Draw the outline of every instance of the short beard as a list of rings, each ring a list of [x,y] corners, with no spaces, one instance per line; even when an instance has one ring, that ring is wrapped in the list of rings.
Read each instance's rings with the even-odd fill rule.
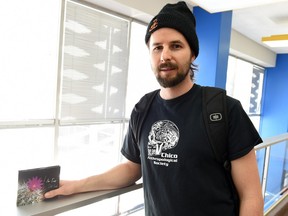
[[[157,72],[156,78],[159,84],[164,88],[169,88],[174,87],[176,86],[184,80],[190,71],[190,67],[188,67],[186,72],[184,73],[180,73],[178,72],[176,77],[172,78],[173,79],[165,78],[161,77]],[[161,66],[160,66],[157,71],[159,72],[161,70]],[[177,65],[174,67],[178,69]]]

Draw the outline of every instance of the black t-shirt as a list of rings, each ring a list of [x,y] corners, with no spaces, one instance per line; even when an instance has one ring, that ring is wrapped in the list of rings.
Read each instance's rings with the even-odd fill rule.
[[[227,177],[221,164],[217,163],[206,135],[205,127],[202,115],[202,108],[201,86],[194,84],[191,90],[182,96],[169,100],[163,100],[158,93],[152,103],[141,130],[140,137],[140,143],[136,142],[130,124],[122,149],[122,154],[128,159],[136,163],[140,163],[142,168],[143,181],[145,204],[145,212],[147,216],[154,216],[195,215],[199,216],[220,215],[230,216],[234,215],[234,203],[231,190],[228,184]],[[231,97],[227,97],[227,104],[229,124],[229,147],[228,151],[230,160],[234,160],[245,155],[256,145],[262,141],[259,135],[239,102]],[[135,116],[132,112],[131,119]]]

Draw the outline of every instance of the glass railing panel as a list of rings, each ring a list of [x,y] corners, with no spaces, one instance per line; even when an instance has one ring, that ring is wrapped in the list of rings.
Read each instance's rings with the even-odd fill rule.
[[[144,210],[144,196],[142,188],[137,190],[133,191],[119,196],[119,214],[116,215],[127,216],[141,216],[145,215]]]
[[[271,146],[269,150],[269,157],[268,164],[266,164],[268,167],[267,171],[266,184],[262,186],[266,187],[265,188],[264,199],[265,206],[264,204],[264,210],[266,210],[278,200],[286,189],[288,185],[288,143],[287,141],[283,141],[278,143]],[[266,149],[266,155],[267,153],[267,148],[269,148],[268,146]]]
[[[81,207],[55,215],[56,216],[80,216],[78,215],[85,216],[93,215],[108,216],[112,216],[117,215],[118,203],[118,196],[114,197],[112,197],[108,199],[105,199],[101,201],[93,203],[89,205],[85,205]]]

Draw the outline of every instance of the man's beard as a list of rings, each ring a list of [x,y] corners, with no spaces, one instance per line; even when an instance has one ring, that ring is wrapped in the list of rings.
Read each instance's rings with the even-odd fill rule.
[[[163,68],[167,67],[171,68],[175,70],[178,70],[178,65],[174,64],[170,62],[169,62],[161,64],[157,69],[156,67],[156,78],[158,82],[162,87],[166,88],[170,88],[175,86],[182,82],[186,77],[190,70],[190,63],[187,68],[186,66],[184,69],[186,71],[178,71],[176,76],[172,78],[162,77],[159,74],[160,70],[161,72],[161,68]]]

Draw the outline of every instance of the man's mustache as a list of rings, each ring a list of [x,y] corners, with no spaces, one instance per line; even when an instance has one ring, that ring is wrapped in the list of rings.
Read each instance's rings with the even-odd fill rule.
[[[162,63],[158,66],[158,70],[163,70],[164,68],[164,70],[168,68],[171,69],[177,69],[178,67],[178,65],[171,62],[164,62],[166,63]]]

